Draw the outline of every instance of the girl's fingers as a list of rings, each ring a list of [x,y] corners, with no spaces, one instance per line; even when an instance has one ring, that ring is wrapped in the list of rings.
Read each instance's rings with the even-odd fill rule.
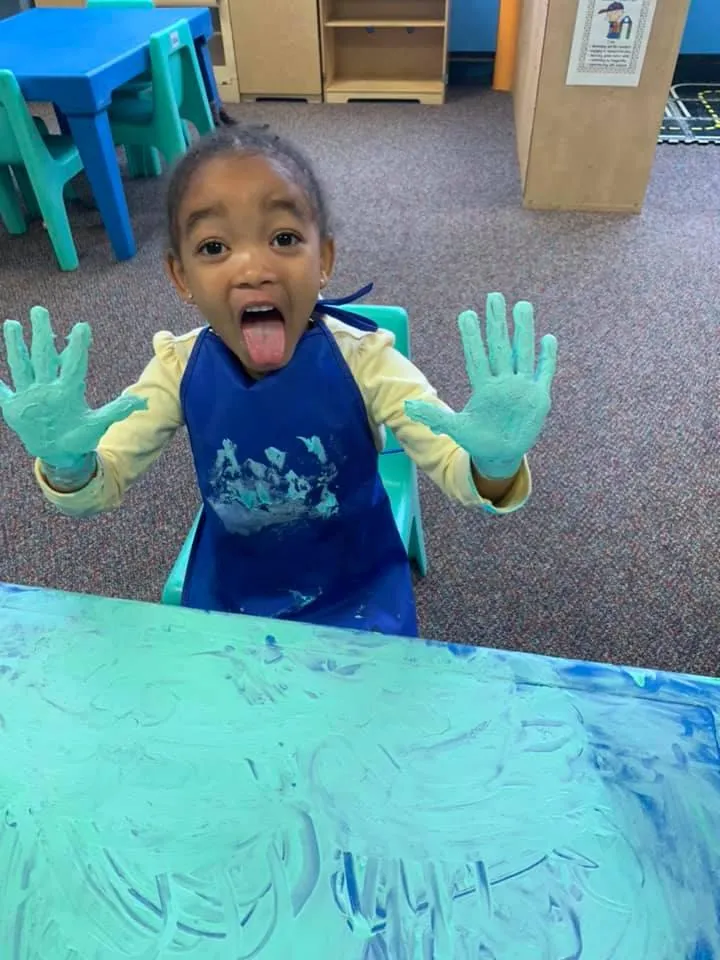
[[[540,384],[550,393],[557,366],[557,357],[558,345],[556,339],[552,334],[544,335],[541,341],[541,347],[536,376],[536,380]]]
[[[486,309],[486,332],[487,346],[491,372],[496,376],[512,374],[513,370],[513,359],[507,321],[507,313],[505,299],[501,293],[492,293],[487,296]]]
[[[30,314],[32,331],[31,357],[35,383],[44,384],[52,382],[57,376],[59,357],[55,347],[55,337],[52,329],[49,312],[44,307],[33,307]]]
[[[74,325],[71,331],[65,348],[59,358],[60,370],[60,377],[68,386],[84,384],[87,374],[89,348],[92,340],[90,326],[86,323],[79,323]]]
[[[533,378],[535,371],[535,330],[533,310],[532,304],[526,301],[520,301],[515,306],[513,312],[514,331],[513,338],[513,357],[514,369],[517,374]]]
[[[423,401],[411,401],[405,401],[405,412],[409,418],[426,426],[435,433],[451,435],[456,418],[456,413],[441,406]]]
[[[458,317],[458,324],[462,341],[468,378],[473,390],[477,389],[480,385],[485,383],[491,376],[489,362],[483,341],[477,314],[471,310],[461,313]]]
[[[10,399],[14,396],[14,392],[6,385],[4,381],[0,379],[0,406],[6,401]]]
[[[6,320],[4,324],[4,337],[8,364],[16,393],[26,390],[34,384],[34,377],[33,368],[24,338],[22,326],[17,320]]]
[[[146,399],[132,394],[124,394],[91,413],[88,420],[104,432],[115,423],[124,420],[136,411],[147,409],[148,403]]]

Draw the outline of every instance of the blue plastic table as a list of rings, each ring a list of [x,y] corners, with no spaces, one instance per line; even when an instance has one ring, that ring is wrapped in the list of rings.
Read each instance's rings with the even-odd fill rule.
[[[132,957],[201,960],[432,960],[709,960],[720,957],[720,766],[717,736],[719,681],[272,622],[0,585],[0,943],[8,960],[119,960]]]
[[[132,258],[136,249],[107,112],[113,91],[132,78],[150,69],[149,40],[151,34],[170,25],[181,18],[187,19],[196,40],[201,68],[211,102],[218,103],[218,94],[207,45],[212,32],[210,12],[205,7],[144,9],[140,8],[79,8],[33,9],[0,21],[0,66],[14,73],[27,100],[53,102],[65,116],[80,153],[115,254],[119,260]]]

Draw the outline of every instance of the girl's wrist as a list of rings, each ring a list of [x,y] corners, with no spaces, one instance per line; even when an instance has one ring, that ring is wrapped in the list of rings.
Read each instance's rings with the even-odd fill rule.
[[[97,472],[97,457],[94,451],[78,459],[76,463],[71,466],[56,467],[41,460],[40,469],[45,480],[57,493],[72,493],[84,488],[95,476]]]

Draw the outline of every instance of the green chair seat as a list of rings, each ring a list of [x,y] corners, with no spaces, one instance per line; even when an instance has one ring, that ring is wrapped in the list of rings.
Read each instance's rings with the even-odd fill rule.
[[[379,456],[379,473],[389,498],[395,523],[409,557],[416,565],[420,574],[424,576],[427,572],[427,559],[422,522],[417,473],[417,467],[400,446],[392,432],[388,430],[384,450]],[[407,312],[399,306],[367,305],[352,305],[352,311],[361,314],[394,334],[396,348],[406,356],[410,356],[409,322]],[[180,605],[186,573],[199,522],[202,514],[202,508],[198,512],[165,583],[162,595],[162,604]]]

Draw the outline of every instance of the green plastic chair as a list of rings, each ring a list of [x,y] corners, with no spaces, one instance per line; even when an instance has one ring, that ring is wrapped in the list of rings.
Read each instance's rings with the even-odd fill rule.
[[[191,31],[186,20],[180,20],[171,26],[152,35],[150,42],[150,52],[152,83],[150,96],[114,97],[110,107],[109,114],[115,143],[126,148],[158,148],[169,167],[187,151],[187,134],[184,120],[194,124],[200,135],[211,132],[214,127],[212,115],[199,66]]]
[[[84,169],[79,152],[70,137],[49,134],[44,123],[31,115],[15,77],[11,71],[0,69],[0,215],[9,233],[19,235],[27,231],[25,215],[42,217],[54,249],[60,268],[65,271],[72,271],[78,268],[78,258],[65,203],[65,196],[71,192],[70,181]],[[25,212],[21,206],[16,184],[24,202]]]
[[[392,432],[388,430],[384,449],[379,458],[379,473],[389,497],[395,522],[410,559],[414,561],[420,574],[425,576],[427,572],[427,559],[421,513],[416,465],[399,445]],[[351,310],[366,317],[394,334],[396,348],[406,356],[410,356],[409,322],[407,312],[399,306],[367,305],[352,305]],[[162,604],[179,606],[191,551],[202,513],[202,507],[197,514],[164,586],[162,597]]]

